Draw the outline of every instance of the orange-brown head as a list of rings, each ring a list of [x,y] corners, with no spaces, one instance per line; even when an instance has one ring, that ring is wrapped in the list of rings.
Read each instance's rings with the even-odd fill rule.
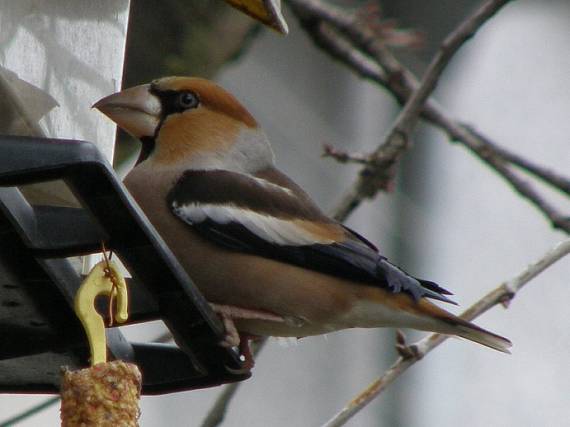
[[[116,123],[120,127],[143,142],[143,149],[139,162],[148,159],[161,164],[170,164],[182,162],[198,163],[196,167],[224,167],[224,163],[228,163],[227,169],[243,169],[235,164],[237,157],[253,158],[254,161],[262,154],[272,163],[272,154],[264,134],[253,117],[240,103],[235,97],[213,82],[201,78],[183,77],[166,77],[154,81],[149,84],[133,87],[111,95],[100,100],[94,106]]]

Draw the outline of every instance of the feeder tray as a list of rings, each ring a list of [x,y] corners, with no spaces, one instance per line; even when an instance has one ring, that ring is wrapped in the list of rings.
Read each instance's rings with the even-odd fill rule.
[[[111,359],[121,359],[138,365],[143,375],[142,394],[159,394],[207,387],[247,379],[251,374],[243,366],[238,352],[218,345],[224,334],[223,326],[171,252],[123,186],[106,160],[92,143],[74,140],[0,136],[0,337],[0,393],[58,393],[62,365],[74,370],[88,365],[89,347],[82,325],[73,310],[73,298],[83,279],[69,258],[99,252],[103,241],[106,248],[116,253],[132,275],[129,285],[130,313],[127,324],[162,319],[178,345],[128,342],[118,328],[106,328],[108,350]],[[25,184],[46,182],[63,179],[81,204],[81,208],[30,205],[17,187]]]

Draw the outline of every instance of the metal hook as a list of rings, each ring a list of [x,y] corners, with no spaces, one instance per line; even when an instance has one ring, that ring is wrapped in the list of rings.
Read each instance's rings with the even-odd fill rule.
[[[128,297],[126,283],[117,266],[106,258],[94,266],[80,287],[75,297],[74,303],[75,311],[82,323],[86,332],[90,347],[91,355],[91,366],[100,363],[105,363],[107,358],[106,351],[105,325],[102,316],[95,310],[95,300],[97,296],[102,295],[110,296],[112,306],[113,297],[117,296],[117,302],[114,319],[119,323],[124,323],[128,318]]]

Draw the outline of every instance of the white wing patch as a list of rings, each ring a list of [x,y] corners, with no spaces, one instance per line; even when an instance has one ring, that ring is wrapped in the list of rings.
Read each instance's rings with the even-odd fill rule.
[[[334,240],[317,236],[305,229],[296,222],[254,212],[254,211],[229,205],[201,204],[195,203],[180,205],[175,202],[172,207],[175,214],[189,224],[198,224],[208,219],[222,225],[234,222],[240,224],[253,234],[273,244],[299,246],[315,244],[332,244]]]

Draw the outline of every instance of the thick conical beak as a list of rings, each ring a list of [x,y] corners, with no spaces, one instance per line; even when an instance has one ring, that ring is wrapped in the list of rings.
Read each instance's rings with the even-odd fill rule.
[[[281,10],[281,0],[224,0],[229,4],[277,31],[284,35],[288,34],[288,27]]]
[[[130,88],[103,98],[92,106],[96,108],[115,122],[118,126],[137,138],[148,137],[153,137],[156,129],[159,124],[161,112],[161,104],[159,99],[149,91],[151,85],[147,84]]]

